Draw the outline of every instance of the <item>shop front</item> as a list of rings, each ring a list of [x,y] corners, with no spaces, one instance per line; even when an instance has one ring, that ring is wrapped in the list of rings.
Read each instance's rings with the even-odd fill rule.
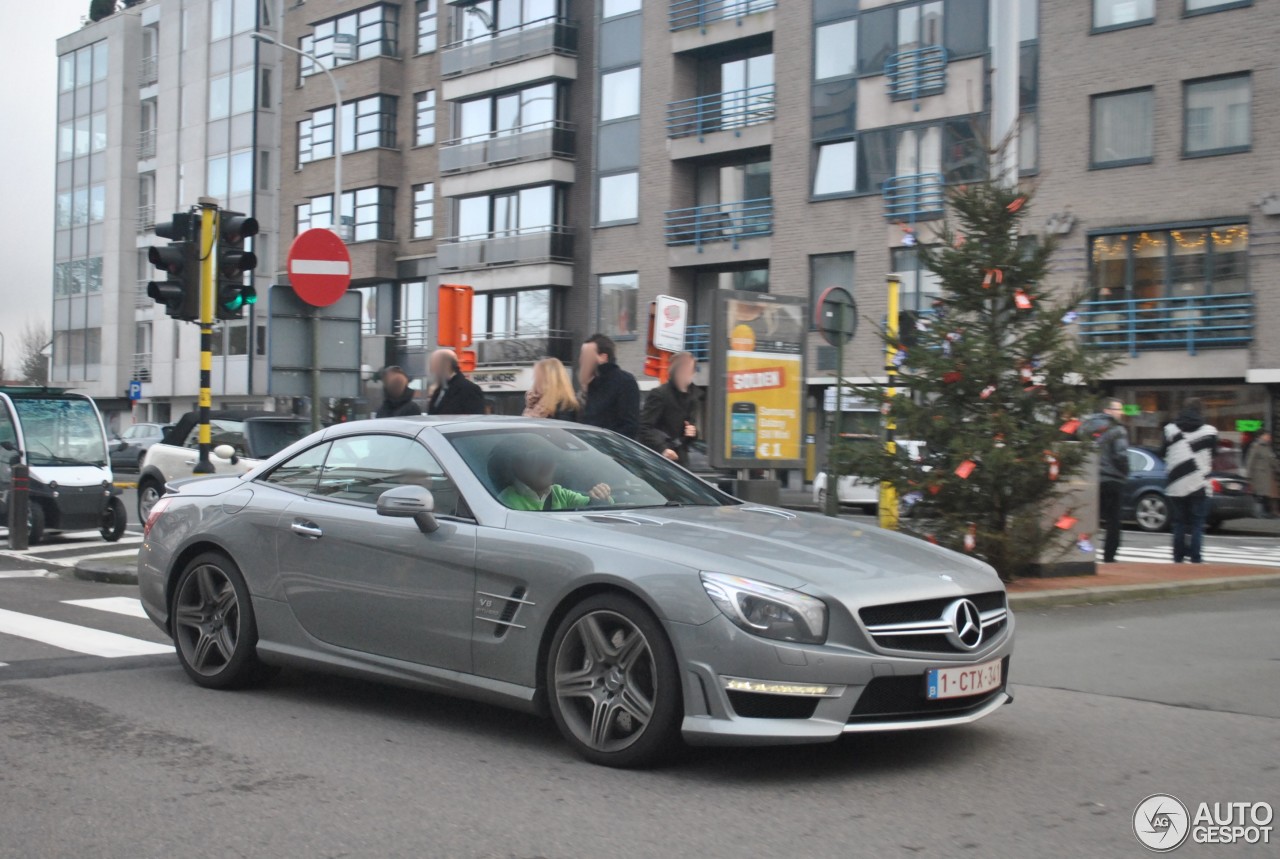
[[[1273,397],[1267,386],[1258,384],[1185,382],[1175,383],[1131,383],[1117,384],[1112,387],[1112,394],[1125,402],[1125,422],[1130,434],[1130,444],[1157,448],[1161,447],[1163,426],[1176,418],[1186,400],[1194,397],[1203,401],[1203,418],[1218,430],[1223,447],[1242,449],[1248,445],[1260,430],[1272,424]]]

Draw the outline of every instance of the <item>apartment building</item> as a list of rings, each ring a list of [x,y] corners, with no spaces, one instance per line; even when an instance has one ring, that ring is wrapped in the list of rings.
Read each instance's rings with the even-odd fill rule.
[[[266,62],[251,32],[276,32],[280,13],[279,0],[152,0],[113,14],[59,39],[58,120],[51,382],[94,395],[115,430],[135,420],[170,421],[195,405],[199,384],[199,334],[197,326],[173,321],[146,294],[147,281],[164,279],[147,261],[147,248],[165,241],[154,236],[154,225],[209,195],[224,207],[255,215],[263,229],[252,241],[260,260],[259,290],[274,269],[277,241],[280,76],[273,59]],[[216,331],[212,378],[215,407],[275,408],[266,390],[267,319],[261,309],[251,309],[244,320],[221,324]],[[141,382],[141,400],[131,401],[127,393],[131,382]]]

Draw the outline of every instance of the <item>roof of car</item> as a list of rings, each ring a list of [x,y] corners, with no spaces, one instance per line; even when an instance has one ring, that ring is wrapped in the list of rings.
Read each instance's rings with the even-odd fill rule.
[[[255,420],[274,420],[300,422],[306,419],[292,415],[269,412],[236,410],[211,410],[209,415],[210,420],[238,421]],[[165,435],[161,442],[166,444],[181,445],[185,440],[193,427],[199,422],[199,412],[192,411],[184,414]]]
[[[565,423],[536,418],[496,415],[420,416],[381,418],[343,423],[334,426],[350,432],[365,432],[376,427],[389,428],[393,427],[406,431],[418,431],[424,426],[433,426],[444,431],[467,430],[533,428]],[[572,425],[589,430],[593,427],[580,424]]]

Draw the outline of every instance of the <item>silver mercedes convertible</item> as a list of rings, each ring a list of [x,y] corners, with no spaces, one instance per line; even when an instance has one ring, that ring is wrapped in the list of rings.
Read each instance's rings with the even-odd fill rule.
[[[850,522],[741,502],[625,437],[577,425],[511,417],[385,419],[341,424],[313,434],[242,475],[176,481],[150,511],[139,557],[139,583],[145,612],[174,639],[180,664],[195,683],[214,688],[242,687],[287,664],[395,682],[550,715],[569,744],[589,761],[612,766],[650,765],[681,744],[770,744],[832,741],[846,733],[924,728],[974,722],[1010,702],[1007,683],[1014,625],[1002,583],[990,566],[912,538]]]

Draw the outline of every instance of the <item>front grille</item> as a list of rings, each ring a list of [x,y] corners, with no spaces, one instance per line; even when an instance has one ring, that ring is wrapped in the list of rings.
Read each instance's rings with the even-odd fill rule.
[[[736,715],[747,718],[788,719],[807,719],[813,717],[819,699],[812,697],[767,694],[728,690],[727,695]]]
[[[956,647],[944,634],[906,635],[881,634],[873,636],[873,641],[882,648],[927,653],[973,653]],[[983,629],[983,645],[989,644],[999,638],[1007,624],[1007,619],[1002,619]]]
[[[867,607],[860,610],[859,615],[865,625],[872,626],[885,624],[932,620],[938,618],[946,607],[960,597],[955,596],[904,603],[898,603]],[[974,602],[981,612],[1005,607],[1005,594],[1002,590],[966,596]]]
[[[998,689],[981,696],[932,700],[925,697],[925,675],[874,677],[863,690],[849,718],[848,722],[871,721],[887,721],[959,715],[979,708],[1001,693],[1007,685],[1009,657],[1002,659],[1002,683]]]
[[[860,610],[859,614],[873,642],[883,649],[927,653],[969,653],[974,651],[957,646],[946,634],[953,629],[952,624],[943,619],[944,610],[958,599],[966,598],[973,602],[982,616],[983,632],[980,646],[997,640],[1007,625],[1006,597],[1004,591],[993,591],[964,597],[948,597],[867,607]]]

